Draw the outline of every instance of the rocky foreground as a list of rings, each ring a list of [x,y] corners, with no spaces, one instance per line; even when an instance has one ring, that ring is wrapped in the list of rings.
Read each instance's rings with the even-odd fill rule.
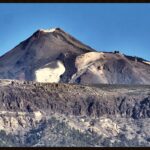
[[[58,83],[60,84],[30,82],[24,81],[0,80],[0,146],[32,146],[30,147],[39,146],[79,146],[83,147],[90,146],[94,147],[109,146],[150,146],[150,85],[136,85],[132,86],[126,85],[103,85],[85,86],[70,84]]]

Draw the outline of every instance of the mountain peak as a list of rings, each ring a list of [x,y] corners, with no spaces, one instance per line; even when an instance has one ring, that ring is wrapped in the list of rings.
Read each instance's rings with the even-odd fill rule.
[[[38,31],[49,32],[53,32],[57,29],[56,28],[52,28],[50,29],[41,29]]]
[[[52,28],[48,29],[41,29],[38,31],[49,32],[47,33],[52,32],[53,32],[57,30],[62,30],[59,28]]]
[[[40,82],[63,82],[68,83],[91,84],[98,84],[102,83],[109,84],[145,84],[150,83],[150,75],[148,62],[143,63],[143,59],[132,57],[127,56],[122,54],[117,50],[113,52],[109,52],[101,53],[95,51],[95,50],[81,42],[68,33],[63,30],[59,28],[53,28],[49,29],[41,29],[37,30],[34,34],[1,57],[0,58],[0,78],[5,79],[9,79],[28,80]],[[142,72],[142,74],[139,73]]]
[[[62,30],[61,31],[63,30],[61,29],[57,27],[58,28],[54,28],[44,29],[40,29],[36,31],[41,31],[46,33],[55,32],[57,30],[58,31]]]

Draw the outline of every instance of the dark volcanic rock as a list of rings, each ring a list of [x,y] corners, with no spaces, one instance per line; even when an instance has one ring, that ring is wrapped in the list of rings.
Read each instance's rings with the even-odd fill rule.
[[[30,81],[18,81],[0,80],[0,130],[1,128],[0,137],[0,146],[93,146],[130,146],[133,144],[136,146],[142,146],[141,138],[144,138],[145,145],[149,145],[147,140],[149,135],[149,131],[150,111],[150,86],[146,86],[138,85],[134,86],[116,85],[105,85],[85,86],[61,83],[57,84],[29,82]],[[132,129],[132,133],[130,133],[130,129]],[[124,142],[121,144],[123,138]]]
[[[46,113],[51,112],[57,112],[66,114],[81,115],[93,116],[97,117],[101,116],[105,114],[110,115],[115,115],[119,114],[128,117],[132,117],[136,119],[139,118],[150,118],[150,94],[149,96],[150,86],[134,86],[137,88],[133,89],[129,86],[120,89],[120,87],[114,89],[110,89],[113,87],[104,86],[105,90],[100,88],[76,85],[58,84],[49,84],[35,83],[29,82],[29,84],[22,83],[13,81],[12,83],[6,86],[2,86],[0,89],[0,109],[10,111],[27,111],[27,112],[39,110],[45,111]],[[137,92],[140,90],[140,93]]]

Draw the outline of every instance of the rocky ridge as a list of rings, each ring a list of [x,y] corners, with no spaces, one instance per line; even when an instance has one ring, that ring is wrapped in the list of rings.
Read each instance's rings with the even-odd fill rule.
[[[9,144],[15,146],[81,146],[108,146],[119,145],[121,136],[126,139],[126,146],[130,146],[129,141],[137,142],[139,146],[144,142],[145,146],[149,145],[148,139],[150,135],[147,131],[149,125],[150,111],[150,86],[136,85],[137,86],[110,85],[112,86],[104,85],[87,86],[59,83],[40,83],[23,81],[1,80],[0,85],[0,120],[1,124],[0,128],[5,134],[5,136],[10,138]],[[13,142],[14,136],[18,141]],[[90,140],[94,140],[94,142],[90,144]],[[79,137],[84,137],[79,141]],[[140,135],[136,133],[140,131]],[[69,143],[69,136],[71,140]],[[139,139],[136,139],[138,135]],[[89,137],[89,140],[85,139]]]

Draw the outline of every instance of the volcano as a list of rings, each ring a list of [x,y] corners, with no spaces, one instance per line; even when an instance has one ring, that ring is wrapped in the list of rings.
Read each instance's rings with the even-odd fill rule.
[[[142,59],[137,59],[136,57],[128,56],[122,54],[117,51],[113,52],[99,52],[88,46],[84,44],[69,34],[58,28],[50,29],[47,30],[41,29],[37,31],[30,37],[26,40],[22,42],[14,48],[7,53],[0,57],[0,79],[10,79],[25,80],[29,81],[58,83],[60,82],[67,83],[90,84],[146,84],[150,84],[150,67],[149,62]]]

